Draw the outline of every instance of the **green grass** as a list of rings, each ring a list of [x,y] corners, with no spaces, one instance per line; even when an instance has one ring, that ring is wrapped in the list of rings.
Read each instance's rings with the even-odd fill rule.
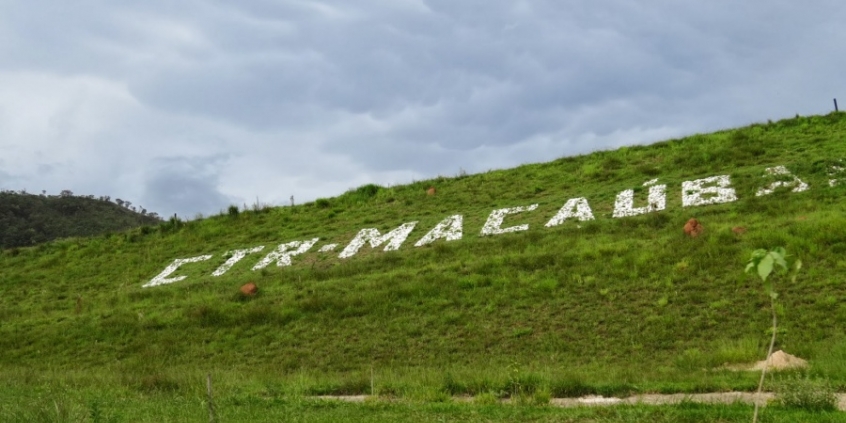
[[[130,403],[137,397],[190,398],[208,371],[225,381],[223,388],[249,396],[375,393],[425,401],[455,395],[492,393],[499,397],[538,391],[554,396],[755,389],[756,375],[726,370],[723,365],[762,360],[769,337],[768,299],[755,279],[742,272],[752,250],[782,246],[806,264],[796,283],[778,286],[780,309],[778,348],[811,361],[810,377],[827,379],[836,389],[846,390],[846,257],[846,182],[830,188],[828,170],[846,157],[846,114],[791,119],[637,147],[630,147],[474,175],[435,179],[394,187],[364,186],[341,195],[294,207],[263,208],[89,238],[64,240],[0,253],[0,389],[34,390],[68,384],[94,393],[118,389]],[[728,173],[740,199],[734,203],[681,208],[681,182]],[[667,185],[667,210],[634,217],[611,219],[616,193],[634,188],[639,203],[646,202],[643,182],[657,177]],[[409,221],[420,221],[399,251],[366,248],[344,261],[336,256],[361,228],[378,228],[383,234]],[[278,244],[320,237],[312,251],[293,258],[293,266],[249,269]],[[478,234],[492,209],[539,204],[537,210],[506,217],[505,226],[530,224],[528,231],[483,237]],[[803,193],[783,189],[762,198],[754,193],[771,180],[763,178],[764,168],[783,165],[811,186]],[[445,217],[464,215],[464,239],[416,248],[413,244]],[[543,227],[569,198],[587,197],[597,220]],[[183,282],[151,288],[140,288],[174,260],[213,253],[213,259],[183,266],[176,274],[187,276]],[[266,245],[264,252],[248,256],[222,277],[210,277],[230,250]],[[693,240],[682,233],[683,224],[693,216],[705,225],[705,234]],[[242,298],[237,289],[250,280],[260,287],[256,298]],[[341,244],[333,254],[316,252],[327,243]],[[748,229],[743,235],[731,231],[737,225]],[[435,196],[425,194],[429,185],[438,188]]]
[[[743,404],[708,405],[685,402],[675,405],[654,406],[648,405],[619,405],[611,407],[588,407],[564,408],[529,403],[503,404],[496,401],[477,402],[458,402],[448,398],[440,401],[366,399],[362,404],[300,397],[280,397],[243,394],[229,394],[215,397],[214,404],[217,422],[276,422],[285,421],[308,422],[512,422],[721,422],[744,422],[749,420],[752,406]],[[168,422],[208,422],[207,397],[201,394],[175,395],[164,393],[138,394],[127,393],[102,395],[94,392],[36,388],[25,391],[0,390],[0,419],[7,423],[71,422],[89,423],[161,422],[163,415]],[[846,422],[846,413],[830,411],[810,411],[799,408],[771,405],[763,411],[763,422]]]

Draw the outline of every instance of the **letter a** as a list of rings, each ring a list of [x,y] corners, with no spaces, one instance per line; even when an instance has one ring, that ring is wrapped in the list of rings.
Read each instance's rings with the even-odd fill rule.
[[[586,198],[574,198],[568,200],[562,208],[558,212],[544,227],[552,227],[562,224],[566,219],[574,217],[581,221],[594,220],[594,216]]]

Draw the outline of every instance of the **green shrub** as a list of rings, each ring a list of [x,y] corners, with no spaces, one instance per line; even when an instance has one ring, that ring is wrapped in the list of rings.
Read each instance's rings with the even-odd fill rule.
[[[797,375],[793,375],[780,380],[775,386],[775,402],[780,405],[789,408],[796,408],[811,411],[832,411],[837,409],[837,403],[838,399],[834,389],[829,382],[823,379],[813,379],[807,376],[803,377]]]
[[[239,214],[239,209],[237,205],[230,205],[228,208],[228,215],[233,218],[238,216]]]
[[[549,389],[545,388],[537,389],[532,396],[532,404],[539,406],[548,405],[552,397]]]

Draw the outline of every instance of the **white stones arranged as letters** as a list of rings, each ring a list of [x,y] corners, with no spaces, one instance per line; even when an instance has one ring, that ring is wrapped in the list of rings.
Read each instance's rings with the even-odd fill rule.
[[[439,223],[433,229],[417,242],[413,246],[418,247],[429,244],[438,239],[443,238],[449,241],[461,240],[463,232],[463,215],[454,215],[445,219]]]
[[[171,278],[167,278],[184,264],[190,263],[194,263],[208,260],[212,258],[212,255],[203,255],[197,257],[182,259],[176,259],[162,272],[151,280],[146,284],[142,286],[144,288],[173,283],[181,281],[187,278],[187,276],[180,276]]]
[[[734,202],[738,199],[735,189],[731,187],[730,175],[719,175],[681,183],[682,207],[692,207]],[[405,223],[383,235],[378,229],[372,228],[361,229],[337,256],[342,259],[353,258],[366,244],[375,249],[384,245],[383,251],[394,251],[399,249],[414,230],[418,221]],[[665,210],[667,185],[659,184],[657,178],[644,183],[643,187],[648,188],[645,205],[635,207],[636,197],[634,189],[624,190],[616,196],[612,218],[623,218]],[[529,230],[529,225],[525,223],[502,228],[507,215],[519,220],[519,214],[532,212],[538,209],[538,204],[492,210],[481,230],[480,236],[491,236]],[[287,242],[280,245],[252,267],[252,271],[261,270],[275,261],[278,267],[292,266],[292,258],[306,253],[320,241],[319,237],[307,240]],[[412,245],[419,248],[442,239],[446,242],[461,240],[463,235],[463,215],[457,214],[444,219]],[[783,166],[766,168],[763,177],[775,180],[757,191],[756,196],[768,195],[780,188],[799,193],[808,189],[808,185]],[[549,228],[563,224],[567,219],[574,219],[580,222],[595,220],[594,215],[586,197],[570,198],[544,226]],[[185,280],[187,276],[170,277],[183,265],[210,260],[213,255],[201,255],[195,257],[175,260],[158,275],[142,286],[146,288],[178,282]],[[252,248],[231,250],[226,253],[227,259],[211,275],[219,278],[248,255],[261,252],[265,247],[257,246]],[[318,253],[332,253],[339,244],[326,244],[319,249]],[[845,168],[833,165],[829,172],[830,177],[838,176]],[[828,185],[835,186],[838,181],[832,178]]]
[[[529,230],[528,224],[519,225],[506,228],[500,228],[506,215],[522,213],[528,211],[533,211],[538,208],[538,204],[533,204],[526,207],[517,207],[494,210],[490,215],[483,227],[481,231],[481,236],[491,235],[495,235],[513,232]]]
[[[642,184],[646,187],[649,187],[648,198],[647,197],[648,205],[641,207],[634,208],[634,189],[626,190],[618,194],[616,198],[614,210],[612,217],[617,218],[633,216],[664,210],[666,207],[666,185],[655,185],[658,180],[654,179]]]
[[[692,181],[686,181],[682,183],[682,203],[683,207],[698,206],[723,203],[732,202],[737,200],[735,189],[730,188],[730,179],[729,175],[721,175]],[[704,199],[703,194],[715,194]],[[713,186],[703,187],[704,184],[716,184]]]
[[[792,192],[801,192],[808,189],[808,184],[807,184],[791,173],[783,166],[777,166],[775,167],[767,168],[765,171],[766,175],[763,177],[772,176],[779,177],[780,180],[775,181],[768,186],[758,190],[755,196],[762,196],[770,194],[780,187],[793,187]]]

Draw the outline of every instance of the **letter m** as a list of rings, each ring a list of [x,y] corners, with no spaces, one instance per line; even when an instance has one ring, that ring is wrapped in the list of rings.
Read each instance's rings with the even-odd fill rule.
[[[402,225],[382,236],[377,229],[373,228],[364,229],[360,230],[356,236],[345,248],[339,255],[339,258],[348,258],[354,255],[368,242],[372,248],[376,248],[385,243],[387,244],[383,251],[391,251],[399,249],[402,244],[414,228],[417,222],[410,222]]]

